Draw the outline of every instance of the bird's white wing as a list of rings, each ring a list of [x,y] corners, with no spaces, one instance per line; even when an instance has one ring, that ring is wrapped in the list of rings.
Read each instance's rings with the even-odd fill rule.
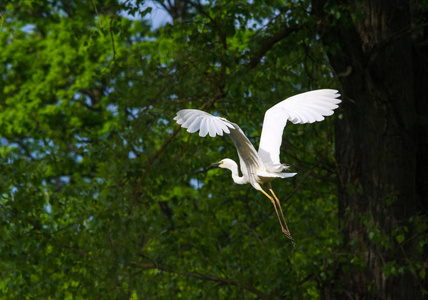
[[[324,120],[324,116],[329,116],[333,114],[333,110],[337,108],[341,100],[337,99],[340,95],[337,90],[325,89],[320,90],[316,90],[296,95],[286,99],[267,110],[265,114],[259,148],[258,152],[262,160],[268,168],[273,170],[279,168],[280,163],[279,156],[283,133],[284,128],[288,120],[295,124],[311,123]]]
[[[248,176],[251,174],[256,174],[257,168],[263,169],[263,163],[254,147],[238,125],[229,121],[225,118],[217,117],[203,111],[192,109],[187,109],[183,110],[180,110],[174,120],[184,128],[187,128],[188,132],[193,133],[199,130],[199,135],[204,138],[208,132],[211,137],[215,137],[217,135],[223,135],[223,132],[229,134],[237,150],[240,159],[241,171],[251,184],[251,179],[255,176]]]
[[[188,133],[193,133],[199,130],[199,136],[204,137],[209,133],[210,137],[215,137],[217,134],[222,136],[224,132],[228,134],[230,133],[230,128],[234,128],[232,124],[227,120],[223,118],[217,117],[203,111],[198,110],[194,109],[186,109],[178,111],[174,120],[180,125],[184,128],[187,128]]]

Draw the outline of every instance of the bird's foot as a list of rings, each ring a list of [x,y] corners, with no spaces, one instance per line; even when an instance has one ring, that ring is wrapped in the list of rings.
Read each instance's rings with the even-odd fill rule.
[[[282,231],[286,236],[287,238],[291,240],[293,246],[295,249],[295,245],[296,245],[294,240],[291,235],[291,233],[287,230],[283,228],[282,227]]]

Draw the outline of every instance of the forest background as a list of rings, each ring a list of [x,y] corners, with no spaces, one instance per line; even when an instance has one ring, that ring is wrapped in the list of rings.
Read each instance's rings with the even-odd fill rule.
[[[262,1],[164,1],[66,0],[30,1],[18,0],[0,2],[0,291],[1,299],[423,299],[427,295],[428,129],[428,1],[346,1],[342,0]],[[269,107],[294,94],[321,88],[339,89],[343,102],[333,117],[312,125],[287,125],[280,156],[298,175],[291,179],[273,181],[273,187],[282,202],[287,221],[297,245],[295,249],[281,232],[271,203],[251,187],[234,185],[227,170],[206,171],[209,165],[226,157],[238,159],[229,137],[201,138],[183,131],[172,121],[178,109],[198,108],[238,123],[257,148],[264,114]],[[164,21],[152,26],[158,10],[166,14]]]

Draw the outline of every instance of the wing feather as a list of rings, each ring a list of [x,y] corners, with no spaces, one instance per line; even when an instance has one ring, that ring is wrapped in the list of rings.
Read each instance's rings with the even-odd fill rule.
[[[182,125],[186,127],[186,128],[191,126],[193,124],[198,122],[199,116],[195,115],[191,115],[186,121],[186,122]],[[200,120],[199,121],[200,123]]]
[[[226,129],[228,128],[221,123],[219,122],[213,122],[213,125],[215,129],[215,133],[221,136],[223,135],[223,132],[222,127],[223,125]]]
[[[287,122],[290,121],[295,124],[300,124],[311,123],[324,120],[324,117],[332,115],[337,107],[341,100],[337,99],[340,95],[337,90],[324,89],[322,90],[317,90],[304,93],[293,96],[279,103],[267,110],[265,114],[259,148],[258,152],[265,165],[272,170],[277,169],[280,164],[279,156],[282,139],[283,131]]]
[[[209,133],[210,137],[215,137],[217,134],[217,132],[216,123],[218,123],[214,121],[213,118],[211,118],[208,120],[209,128]]]
[[[203,111],[192,109],[187,109],[179,111],[174,119],[180,125],[184,128],[187,128],[188,133],[193,133],[199,131],[199,136],[204,137],[209,133],[213,137],[217,134],[222,136],[223,132],[229,134],[230,132],[229,128],[234,128],[229,121],[223,118],[217,117]]]
[[[201,123],[201,122],[203,118],[201,116],[197,116],[188,128],[187,130],[189,133],[193,133],[199,130]],[[182,126],[187,126],[187,124],[183,124]]]
[[[243,174],[251,184],[255,184],[255,176],[248,176],[251,174],[256,174],[258,170],[256,169],[264,169],[263,163],[254,147],[238,125],[229,121],[225,118],[217,117],[199,110],[189,109],[178,111],[174,120],[189,132],[193,133],[199,130],[199,135],[204,138],[208,133],[212,137],[225,133],[229,135],[237,150],[240,161],[241,171]]]
[[[208,131],[208,123],[207,125],[209,118],[205,117],[203,117],[201,121],[199,134],[201,137],[205,137],[207,135]]]

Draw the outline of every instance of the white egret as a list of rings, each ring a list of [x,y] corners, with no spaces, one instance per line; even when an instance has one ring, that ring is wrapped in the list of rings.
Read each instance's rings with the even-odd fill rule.
[[[255,189],[261,191],[272,202],[279,220],[283,233],[295,244],[285,220],[279,200],[273,191],[270,182],[276,178],[288,178],[298,174],[281,172],[288,169],[287,165],[280,163],[279,155],[283,132],[287,121],[297,124],[311,123],[324,120],[324,116],[332,115],[340,102],[338,90],[323,89],[303,93],[290,97],[267,110],[265,114],[258,153],[237,124],[233,123],[222,117],[217,117],[203,111],[192,109],[179,110],[174,120],[189,132],[193,133],[199,131],[199,136],[204,137],[208,134],[212,137],[218,135],[229,134],[238,152],[242,176],[239,175],[237,162],[227,158],[211,166],[229,169],[232,173],[232,178],[235,183],[240,184],[250,183]],[[266,184],[271,196],[261,186]],[[282,222],[278,212],[278,207],[282,217]]]

